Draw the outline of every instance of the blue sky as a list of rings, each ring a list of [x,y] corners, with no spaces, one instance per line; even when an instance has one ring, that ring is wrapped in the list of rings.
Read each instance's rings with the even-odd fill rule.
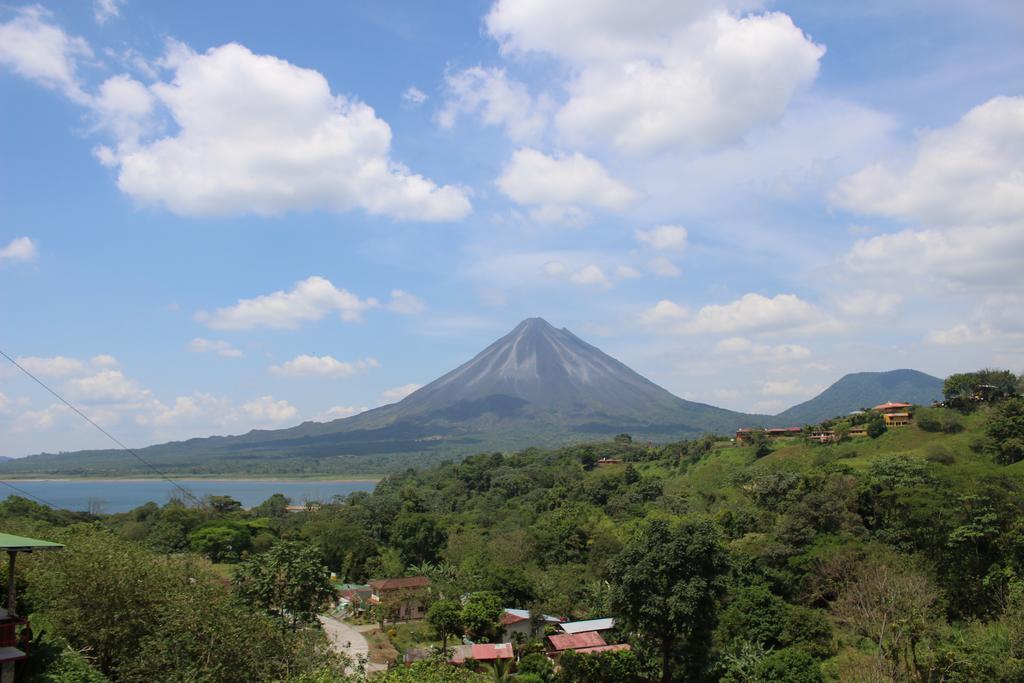
[[[0,346],[131,445],[339,417],[397,399],[465,360],[527,316],[541,316],[578,334],[680,396],[736,409],[775,412],[810,397],[846,372],[912,367],[938,375],[988,365],[1024,370],[1024,11],[1018,2],[673,0],[507,0],[431,3],[153,3],[105,1],[0,6]],[[0,454],[14,455],[108,445],[99,435],[10,367],[0,370]]]

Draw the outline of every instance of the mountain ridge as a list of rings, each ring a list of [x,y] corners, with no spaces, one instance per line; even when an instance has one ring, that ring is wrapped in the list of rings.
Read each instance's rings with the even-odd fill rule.
[[[463,364],[446,373],[397,402],[328,422],[307,422],[278,430],[252,430],[241,435],[200,437],[137,449],[149,461],[165,469],[201,474],[240,470],[271,473],[320,473],[344,467],[367,467],[369,455],[390,462],[419,463],[488,450],[513,450],[541,443],[552,445],[608,437],[624,431],[644,440],[669,441],[712,433],[728,435],[741,426],[788,426],[788,421],[802,415],[814,422],[848,412],[852,407],[827,414],[848,392],[840,391],[849,377],[882,377],[888,373],[857,373],[845,376],[820,395],[775,416],[742,413],[679,398],[564,328],[558,329],[541,318],[528,318]],[[111,449],[54,454],[43,453],[0,463],[0,472],[99,474],[124,470],[123,452]],[[918,376],[876,381],[876,393],[886,387],[910,386],[922,377],[941,385],[941,380],[917,372]],[[870,381],[857,381],[856,397],[870,396]],[[908,397],[897,394],[877,399]]]

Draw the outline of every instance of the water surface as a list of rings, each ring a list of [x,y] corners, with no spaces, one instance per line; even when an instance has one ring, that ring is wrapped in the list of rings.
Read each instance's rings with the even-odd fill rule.
[[[86,480],[82,479],[49,479],[45,480],[10,480],[14,485],[54,506],[72,510],[91,510],[106,513],[125,512],[151,501],[163,505],[175,494],[182,497],[179,491],[168,481],[153,479]],[[241,502],[247,508],[257,505],[276,493],[284,494],[297,505],[310,501],[329,501],[336,495],[344,496],[357,491],[373,491],[376,481],[350,481],[222,479],[175,479],[177,483],[199,498],[209,495],[227,495]],[[9,494],[20,495],[11,489],[0,486],[0,498]]]

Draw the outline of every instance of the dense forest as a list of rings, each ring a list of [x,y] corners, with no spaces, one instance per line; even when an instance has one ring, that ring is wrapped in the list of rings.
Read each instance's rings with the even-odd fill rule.
[[[424,575],[430,578],[427,641],[439,643],[463,635],[483,643],[494,636],[503,606],[576,619],[616,617],[607,641],[629,643],[631,651],[563,657],[556,672],[537,642],[519,642],[517,672],[493,668],[481,674],[433,658],[372,677],[381,681],[853,681],[1024,681],[1024,405],[1019,377],[987,370],[947,378],[943,407],[915,407],[911,426],[886,429],[881,417],[869,411],[824,423],[836,437],[829,444],[757,434],[744,443],[713,437],[664,444],[636,443],[627,433],[609,441],[561,448],[485,454],[387,476],[372,494],[359,493],[294,513],[280,495],[248,511],[227,497],[144,505],[128,513],[98,516],[55,510],[12,496],[0,505],[2,530],[66,544],[65,552],[28,557],[17,577],[22,613],[33,615],[32,681],[358,681],[369,675],[331,650],[315,619],[334,597],[325,567],[341,582],[359,583],[371,578]],[[367,619],[385,624],[392,616],[383,604]],[[390,630],[399,654],[404,646],[397,628]],[[866,426],[867,436],[851,436],[857,426]]]

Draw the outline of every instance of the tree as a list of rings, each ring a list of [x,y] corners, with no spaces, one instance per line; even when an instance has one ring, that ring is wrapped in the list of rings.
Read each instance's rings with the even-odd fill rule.
[[[207,523],[189,534],[189,541],[192,549],[207,556],[212,562],[232,562],[237,560],[243,552],[250,548],[251,540],[251,532],[249,528],[237,522],[227,520]]]
[[[757,430],[750,433],[748,439],[749,443],[754,449],[755,456],[760,459],[771,453],[771,440],[763,430]]]
[[[477,641],[494,637],[500,625],[500,618],[503,611],[500,599],[496,594],[489,592],[476,592],[469,596],[462,607],[461,614],[461,621],[467,633],[472,640]]]
[[[685,650],[691,673],[699,672],[705,662],[711,632],[714,628],[717,603],[723,589],[723,576],[727,569],[727,558],[717,531],[710,521],[685,520],[673,525],[664,520],[649,520],[639,529],[609,566],[609,580],[613,587],[612,600],[613,611],[625,631],[634,631],[656,648],[661,660],[662,682],[672,681],[674,665],[681,650]]]
[[[280,542],[265,553],[251,558],[236,568],[233,578],[233,586],[238,594],[244,601],[290,622],[294,629],[299,623],[315,623],[317,613],[323,610],[335,595],[327,570],[323,565],[316,549],[297,542]]]
[[[287,507],[292,503],[291,499],[279,493],[275,493],[259,505],[252,509],[253,516],[259,517],[284,518],[288,513]]]
[[[443,599],[435,602],[427,611],[426,618],[438,637],[442,640],[442,648],[446,651],[448,638],[460,634],[462,626],[462,607],[457,601],[450,599]]]
[[[220,515],[224,515],[242,510],[241,503],[229,496],[217,495],[212,495],[207,497],[207,502],[214,512]]]
[[[614,437],[614,442],[620,444],[631,444],[633,440],[632,436],[627,433],[620,433]]]
[[[447,536],[438,526],[433,517],[420,513],[407,513],[398,516],[391,526],[390,533],[392,545],[400,550],[406,565],[436,561],[438,550],[444,546]]]
[[[1015,398],[1004,402],[998,407],[990,418],[986,428],[986,451],[990,453],[997,463],[1008,465],[1024,460],[1024,398]]]
[[[920,680],[921,669],[918,657],[918,647],[930,628],[937,611],[939,595],[927,577],[901,565],[895,558],[871,558],[861,564],[857,573],[832,606],[834,615],[860,636],[868,639],[876,645],[887,663],[888,675],[897,680]]]
[[[885,425],[884,418],[880,415],[876,415],[871,418],[867,424],[866,430],[867,434],[870,438],[875,439],[879,437],[886,432],[887,429]]]
[[[639,482],[641,478],[638,472],[631,462],[624,470],[624,479],[627,485],[631,485]]]

